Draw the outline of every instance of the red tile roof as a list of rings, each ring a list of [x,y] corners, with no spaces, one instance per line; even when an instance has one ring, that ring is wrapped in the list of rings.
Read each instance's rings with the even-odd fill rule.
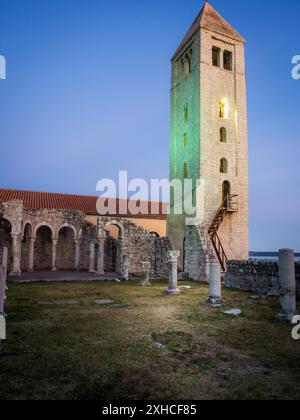
[[[25,208],[34,209],[43,209],[68,210],[79,211],[87,215],[98,215],[96,205],[99,197],[95,196],[76,195],[57,193],[38,192],[9,189],[0,189],[0,204],[14,200],[22,200]],[[132,214],[128,211],[126,214],[122,213],[120,207],[126,203],[126,200],[117,199],[116,205],[117,211],[107,216],[126,217],[135,218],[166,219],[166,215],[167,203],[161,202],[152,204],[157,204],[159,208],[158,214],[151,215],[151,202],[140,202],[148,207],[148,214],[140,214],[136,215]],[[101,199],[105,202],[108,199]]]
[[[245,43],[245,39],[206,1],[199,14],[196,18],[191,27],[185,36],[180,45],[175,53],[173,58],[175,58],[181,50],[190,40],[194,36],[198,29],[202,28],[205,29],[210,30],[218,34],[226,36],[234,40]]]

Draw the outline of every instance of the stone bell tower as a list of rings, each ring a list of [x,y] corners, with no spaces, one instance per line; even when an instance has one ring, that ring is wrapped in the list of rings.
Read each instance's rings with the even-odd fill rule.
[[[196,280],[203,281],[207,280],[208,261],[217,260],[225,272],[227,259],[248,259],[249,254],[248,243],[248,146],[244,38],[206,1],[203,7],[172,58],[170,169],[170,179],[193,179],[193,202],[198,211],[194,216],[194,222],[185,214],[179,215],[175,210],[178,198],[171,188],[170,201],[170,215],[168,219],[168,235],[174,249],[181,251],[180,268]],[[196,189],[196,180],[201,180],[201,189]],[[201,219],[197,216],[201,208]]]

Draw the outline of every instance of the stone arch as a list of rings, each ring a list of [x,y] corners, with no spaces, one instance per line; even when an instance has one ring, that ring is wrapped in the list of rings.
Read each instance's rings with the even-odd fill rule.
[[[125,229],[122,223],[118,221],[114,220],[107,222],[104,228],[106,230],[104,231],[109,231],[109,227],[113,225],[118,227],[120,231],[120,238],[123,239],[125,235]]]
[[[12,271],[11,270],[12,264],[12,237],[11,235],[13,231],[13,227],[11,221],[6,217],[0,217],[0,248],[6,247],[8,251],[8,257],[7,264],[8,272]]]
[[[24,271],[28,271],[29,269],[29,261],[30,245],[32,238],[32,234],[33,232],[31,222],[26,222],[23,227],[22,230],[21,254],[21,270]]]
[[[55,239],[56,237],[55,230],[50,224],[46,222],[42,222],[35,226],[34,230],[33,237],[36,238],[37,232],[41,227],[46,227],[50,229],[52,235],[52,239]]]
[[[160,234],[154,231],[149,232],[153,235],[155,235],[156,238],[160,238]]]
[[[71,225],[66,223],[59,228],[57,232],[57,247],[56,264],[56,268],[61,271],[66,270],[76,270],[75,261],[75,256],[76,248],[75,241],[77,238],[77,233],[75,228]]]
[[[105,228],[107,235],[104,246],[104,272],[121,272],[123,252],[123,240],[125,236],[125,230],[123,224],[115,220],[113,220],[106,223]],[[114,230],[110,228],[115,227],[119,230],[118,235],[116,235]]]
[[[55,236],[54,230],[49,224],[42,223],[35,227],[34,234],[35,241],[34,248],[34,270],[52,270],[52,260],[53,244],[54,234]]]
[[[67,223],[65,223],[61,225],[57,231],[57,233],[56,237],[58,238],[60,231],[64,228],[68,228],[72,230],[74,234],[74,240],[78,239],[79,234],[77,234],[77,231],[73,224]]]
[[[22,221],[22,227],[21,238],[23,239],[25,234],[25,230],[28,225],[31,227],[31,236],[34,236],[32,235],[33,231],[32,224],[31,220],[27,220],[23,223]]]

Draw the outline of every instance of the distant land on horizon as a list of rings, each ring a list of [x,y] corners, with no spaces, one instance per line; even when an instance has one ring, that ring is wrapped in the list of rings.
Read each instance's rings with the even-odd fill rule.
[[[258,256],[263,257],[267,256],[272,257],[277,257],[279,256],[279,252],[258,252],[252,251],[249,253],[250,257]],[[300,257],[300,253],[295,253],[295,257]]]

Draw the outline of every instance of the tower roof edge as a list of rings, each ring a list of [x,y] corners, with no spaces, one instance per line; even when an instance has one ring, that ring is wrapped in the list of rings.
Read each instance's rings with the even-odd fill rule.
[[[239,42],[245,43],[245,38],[237,32],[229,22],[224,19],[210,3],[206,1],[200,12],[194,21],[174,54],[173,59],[178,55],[185,46],[196,33],[199,29],[206,29],[216,33],[227,37]]]

